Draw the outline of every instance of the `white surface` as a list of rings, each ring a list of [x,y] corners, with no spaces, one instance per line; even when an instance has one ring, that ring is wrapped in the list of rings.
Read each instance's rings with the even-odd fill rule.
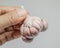
[[[45,18],[47,21],[49,25],[48,29],[47,30],[47,31],[41,33],[35,38],[33,42],[29,43],[26,43],[24,42],[20,39],[19,38],[9,42],[1,46],[0,47],[1,48],[60,48],[60,21],[59,23],[60,19],[60,0],[0,0],[0,5],[3,6],[1,5],[5,6],[3,5],[10,6],[19,6],[24,5],[26,9],[30,12],[31,15],[35,15],[41,17],[41,18]]]

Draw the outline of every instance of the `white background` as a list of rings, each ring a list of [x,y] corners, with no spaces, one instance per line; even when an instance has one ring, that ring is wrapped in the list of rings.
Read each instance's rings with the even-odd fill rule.
[[[41,18],[45,18],[47,20],[48,24],[48,28],[45,32],[41,32],[33,41],[34,42],[28,43],[23,42],[20,38],[19,38],[6,43],[4,45],[0,46],[0,48],[60,48],[60,0],[0,0],[0,6],[19,6],[24,5],[25,6],[25,10],[26,8],[30,13],[30,15],[35,16],[33,15],[38,16]]]

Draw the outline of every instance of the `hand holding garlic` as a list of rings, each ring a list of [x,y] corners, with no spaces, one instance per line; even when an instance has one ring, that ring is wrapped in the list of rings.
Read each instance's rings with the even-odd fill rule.
[[[30,16],[26,10],[25,10],[23,6],[22,6],[19,8],[11,7],[7,7],[4,6],[0,7],[1,12],[0,10],[0,45],[4,44],[4,43],[13,39],[19,38],[21,35],[22,40],[26,42],[31,42],[34,38],[35,37],[37,36],[39,32],[42,32],[46,30],[48,26],[48,25],[46,21],[46,20],[40,18],[36,16]]]

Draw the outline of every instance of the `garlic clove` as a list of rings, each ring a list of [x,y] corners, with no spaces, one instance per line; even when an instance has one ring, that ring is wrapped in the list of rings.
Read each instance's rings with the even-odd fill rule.
[[[48,24],[46,20],[44,19],[42,19],[43,27],[42,31],[43,31],[47,30],[48,26]]]

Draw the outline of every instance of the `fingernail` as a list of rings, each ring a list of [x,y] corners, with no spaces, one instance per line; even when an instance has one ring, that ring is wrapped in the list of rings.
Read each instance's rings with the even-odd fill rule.
[[[19,9],[21,10],[17,10],[17,12],[19,15],[19,17],[24,16],[28,13],[27,12],[25,9]]]

